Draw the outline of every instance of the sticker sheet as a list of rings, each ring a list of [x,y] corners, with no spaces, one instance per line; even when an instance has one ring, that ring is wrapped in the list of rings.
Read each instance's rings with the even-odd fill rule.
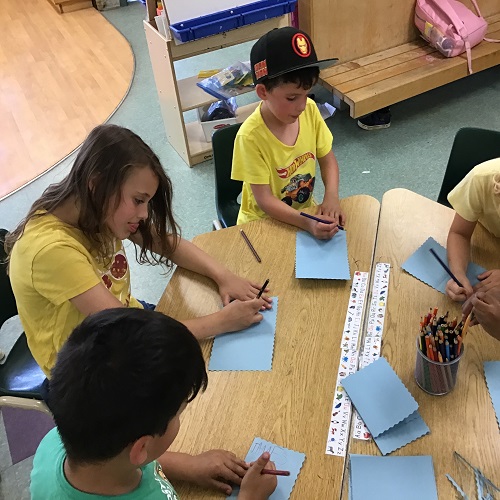
[[[372,362],[379,358],[382,346],[382,339],[389,286],[390,270],[390,264],[386,263],[377,263],[373,281],[370,307],[363,351],[360,364],[360,368],[366,367]],[[354,415],[354,423],[353,436],[355,439],[368,440],[371,436],[367,428],[357,412],[355,410]]]
[[[345,456],[348,440],[351,417],[351,402],[343,388],[341,382],[346,376],[356,371],[358,363],[358,341],[360,333],[369,275],[367,272],[356,271],[354,274],[340,348],[341,352],[337,378],[333,401],[325,453],[330,455]]]

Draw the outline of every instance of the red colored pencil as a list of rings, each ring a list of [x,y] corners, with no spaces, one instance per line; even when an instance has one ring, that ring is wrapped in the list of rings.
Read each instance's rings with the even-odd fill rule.
[[[290,471],[281,470],[267,469],[262,469],[261,475],[262,474],[274,475],[279,476],[290,476]]]

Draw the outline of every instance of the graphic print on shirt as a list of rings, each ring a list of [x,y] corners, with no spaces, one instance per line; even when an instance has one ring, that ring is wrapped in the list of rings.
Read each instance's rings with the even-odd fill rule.
[[[297,157],[287,167],[275,169],[278,175],[281,179],[289,179],[288,183],[281,189],[282,201],[292,206],[293,202],[300,204],[306,203],[312,195],[314,188],[315,178],[313,175],[315,168],[315,156],[312,152],[308,152]],[[311,168],[306,168],[304,173],[294,175],[308,160],[312,160],[314,165],[311,172]]]
[[[170,483],[164,473],[160,464],[157,461],[155,464],[154,475],[155,479],[159,484],[162,492],[165,496],[167,500],[179,500],[178,496],[172,485]]]
[[[314,189],[315,177],[313,177],[309,173],[305,174],[298,174],[291,178],[289,183],[280,192],[285,195],[281,200],[291,206],[295,202],[302,204],[308,200],[312,194]]]
[[[123,249],[119,245],[113,257],[105,262],[101,258],[97,257],[97,268],[103,282],[107,289],[111,291],[115,297],[116,297],[126,306],[128,306],[130,299],[130,288],[127,284],[127,278],[129,271],[127,259]]]

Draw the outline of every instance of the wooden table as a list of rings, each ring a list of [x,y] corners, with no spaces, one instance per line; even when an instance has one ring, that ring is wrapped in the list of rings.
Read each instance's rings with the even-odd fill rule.
[[[195,454],[214,448],[229,449],[244,458],[256,435],[284,447],[306,453],[306,459],[292,493],[291,499],[322,499],[339,498],[344,467],[344,458],[324,455],[340,353],[340,344],[351,282],[332,280],[299,280],[294,277],[296,228],[271,220],[261,220],[245,224],[245,231],[262,258],[262,264],[258,264],[235,227],[201,235],[193,239],[196,244],[236,273],[261,283],[270,278],[271,295],[280,297],[272,371],[250,372],[209,372],[208,390],[188,406],[182,417],[181,430],[171,449]],[[190,318],[214,312],[220,307],[220,299],[214,284],[209,280],[182,269],[177,269],[158,305],[159,310],[179,319]],[[370,269],[379,213],[379,202],[373,198],[362,195],[341,200],[349,222],[346,226],[351,273],[357,270],[366,271]],[[180,497],[192,499],[221,499],[219,492],[204,491],[187,484],[176,484]],[[202,342],[204,354],[208,361],[212,340]]]
[[[403,447],[391,455],[432,455],[440,500],[455,498],[454,490],[444,475],[448,472],[469,495],[474,490],[473,473],[465,471],[453,457],[454,449],[485,474],[495,485],[500,485],[500,434],[491,400],[486,386],[483,368],[483,361],[500,359],[500,343],[487,334],[478,326],[472,328],[465,342],[465,351],[459,367],[457,385],[451,393],[445,396],[432,396],[419,389],[414,378],[415,356],[415,340],[419,327],[420,316],[436,305],[440,311],[449,310],[452,317],[461,313],[460,307],[443,294],[433,289],[402,270],[401,265],[430,235],[445,247],[448,231],[454,216],[454,211],[406,189],[394,189],[386,193],[383,198],[374,257],[374,262],[387,262],[391,264],[390,282],[383,337],[382,352],[418,403],[421,415],[432,432]],[[472,238],[472,260],[488,269],[500,267],[500,241],[489,234],[483,227],[478,225]],[[349,453],[380,455],[375,443],[350,439]],[[347,499],[345,483],[342,496]]]

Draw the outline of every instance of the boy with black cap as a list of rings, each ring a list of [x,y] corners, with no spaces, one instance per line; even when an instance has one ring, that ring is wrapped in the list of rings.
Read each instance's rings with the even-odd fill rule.
[[[312,41],[306,33],[291,26],[270,31],[259,39],[251,49],[250,61],[257,95],[262,99],[260,105],[242,125],[235,140],[233,159],[232,179],[243,181],[242,200],[237,223],[240,224],[268,216],[306,230],[319,239],[330,239],[338,230],[338,225],[345,224],[345,215],[341,210],[338,193],[339,173],[337,161],[331,148],[332,135],[320,114],[315,103],[307,97],[310,90],[317,82],[320,69],[334,64],[336,59],[318,61]],[[328,224],[300,216],[299,211],[315,205],[313,194],[316,171],[316,160],[318,160],[325,189],[324,199],[315,212]]]

